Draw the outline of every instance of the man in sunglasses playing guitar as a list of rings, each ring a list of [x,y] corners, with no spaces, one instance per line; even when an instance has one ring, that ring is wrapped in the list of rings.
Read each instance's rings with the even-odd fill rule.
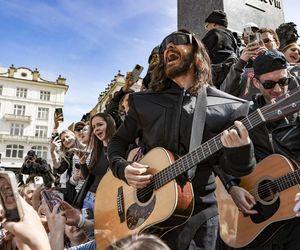
[[[249,135],[254,145],[256,161],[260,162],[264,159],[264,164],[257,167],[255,171],[250,175],[246,181],[242,182],[243,186],[251,186],[251,190],[237,186],[238,185],[231,181],[232,186],[229,190],[230,195],[240,211],[238,216],[242,218],[248,218],[246,222],[241,223],[246,229],[245,236],[253,235],[252,239],[238,235],[244,230],[238,226],[234,237],[226,243],[236,246],[249,245],[243,249],[267,250],[268,249],[280,249],[289,250],[300,249],[300,222],[299,218],[293,218],[294,196],[297,191],[299,182],[297,170],[294,177],[292,168],[293,162],[300,164],[300,119],[299,112],[288,116],[283,119],[274,122],[267,122],[249,131]],[[275,99],[284,96],[287,92],[291,84],[297,84],[291,78],[287,70],[288,64],[286,59],[282,53],[275,49],[271,49],[262,54],[257,56],[253,63],[254,73],[254,86],[261,92],[253,98],[253,102],[250,108],[250,113],[259,108],[262,109],[265,105],[270,103]],[[265,192],[269,195],[260,196],[260,186],[263,182],[268,183],[274,183],[270,192]],[[284,156],[288,159],[286,164],[279,164],[279,162],[272,157],[268,163],[265,158],[273,154],[279,154]],[[281,182],[288,181],[288,185]],[[249,178],[256,178],[255,181]]]
[[[101,197],[107,200],[118,201],[118,211],[115,223],[111,218],[113,212],[106,214],[106,208],[101,212],[94,211],[100,216],[99,221],[101,228],[97,228],[97,219],[95,225],[96,231],[107,236],[111,232],[118,232],[113,237],[121,237],[117,234],[123,230],[127,234],[139,233],[159,222],[160,225],[149,232],[154,233],[165,228],[168,232],[162,237],[172,249],[214,249],[218,227],[216,200],[214,194],[215,186],[214,165],[220,164],[221,168],[234,175],[240,176],[251,172],[255,164],[252,145],[246,128],[241,122],[235,121],[235,128],[227,129],[236,119],[249,110],[242,110],[237,114],[238,109],[245,101],[218,90],[212,86],[211,79],[210,61],[204,46],[196,36],[187,31],[178,31],[167,36],[160,45],[160,62],[154,70],[149,90],[131,94],[129,98],[129,111],[124,122],[111,140],[108,149],[109,158],[113,175],[123,181],[116,186],[117,192],[115,196],[109,196],[115,193],[113,179],[109,181],[101,181],[98,189],[105,197]],[[174,205],[170,200],[174,193],[181,195],[192,181],[193,187],[190,191],[190,196],[183,196],[186,203],[193,196],[196,203],[190,202],[187,206],[187,210],[191,209],[186,223],[182,222],[178,224],[170,223],[164,223],[163,219],[157,217],[170,207],[171,212],[178,213],[176,206],[181,202],[174,197]],[[127,161],[126,156],[127,148],[137,137],[141,138],[141,146],[144,157],[140,162]],[[157,166],[164,161],[159,156],[166,154],[172,158],[170,151],[181,157],[167,168],[157,172]],[[173,188],[175,182],[179,184],[177,191],[167,190],[165,195],[160,195],[170,184]],[[199,146],[203,142],[210,142],[203,147],[201,152],[188,153]],[[126,199],[135,196],[132,206],[128,206]],[[153,194],[140,200],[138,195],[148,194],[151,189]],[[145,161],[149,158],[157,162],[152,164]],[[185,216],[178,214],[175,221],[179,220]],[[128,193],[132,190],[136,190],[137,195]],[[165,219],[168,222],[171,216],[167,215]],[[99,240],[100,244],[109,237]],[[203,133],[199,133],[201,125]],[[158,221],[150,221],[155,217]],[[209,140],[215,136],[214,141]],[[132,187],[127,191],[128,185]],[[112,229],[109,225],[117,227]],[[99,209],[106,205],[102,204]],[[103,188],[107,184],[107,189]],[[146,212],[138,217],[144,211]]]

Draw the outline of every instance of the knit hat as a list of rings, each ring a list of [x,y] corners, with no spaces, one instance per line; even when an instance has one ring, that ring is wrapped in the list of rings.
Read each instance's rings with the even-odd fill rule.
[[[276,32],[279,38],[280,46],[279,50],[283,51],[286,49],[289,44],[296,43],[299,37],[296,24],[292,22],[288,22],[290,23],[282,23],[276,30]]]
[[[205,19],[205,23],[214,23],[219,24],[226,27],[228,26],[228,22],[226,14],[223,10],[215,10]]]
[[[282,69],[286,69],[288,64],[288,63],[284,55],[279,51],[275,49],[271,49],[273,50],[268,50],[264,53],[257,56],[253,62],[253,67],[255,76],[257,76],[277,70]]]

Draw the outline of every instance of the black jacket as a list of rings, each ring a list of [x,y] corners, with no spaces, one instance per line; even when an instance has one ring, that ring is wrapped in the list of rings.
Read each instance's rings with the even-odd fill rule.
[[[234,36],[231,31],[225,28],[216,28],[218,29],[213,29],[207,32],[202,41],[205,46],[207,50],[212,63],[215,64],[221,63],[223,62],[230,56],[234,53],[238,56],[238,47],[237,42]]]

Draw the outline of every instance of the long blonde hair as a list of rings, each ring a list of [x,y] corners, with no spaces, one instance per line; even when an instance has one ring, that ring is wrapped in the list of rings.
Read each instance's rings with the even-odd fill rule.
[[[69,166],[71,166],[70,157],[75,153],[73,152],[69,152],[70,148],[66,148],[63,144],[62,142],[61,145],[60,152],[61,152],[60,156],[67,162]],[[84,147],[79,141],[76,137],[73,131],[66,129],[67,130],[63,130],[60,134],[59,136],[60,140],[62,136],[63,135],[67,133],[68,133],[74,136],[74,144],[73,146],[74,148],[83,149]]]

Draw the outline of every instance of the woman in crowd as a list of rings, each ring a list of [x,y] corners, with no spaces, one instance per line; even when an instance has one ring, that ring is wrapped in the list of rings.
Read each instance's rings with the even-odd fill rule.
[[[58,174],[64,174],[65,180],[62,180],[61,176],[61,189],[64,194],[64,197],[67,202],[72,204],[76,194],[75,186],[70,182],[70,178],[75,171],[75,167],[74,154],[80,154],[77,150],[83,149],[84,146],[80,143],[78,139],[76,139],[75,135],[72,131],[68,130],[63,130],[58,137],[57,137],[51,142],[50,147],[51,156],[53,161],[53,166],[56,170]],[[60,151],[61,155],[60,160],[57,150],[60,146]]]
[[[288,62],[292,65],[296,64],[300,62],[300,46],[295,42],[289,44],[282,49],[282,51],[286,58]]]
[[[19,188],[19,192],[20,194],[25,200],[27,202],[31,205],[32,205],[32,202],[33,194],[35,190],[35,188],[34,183],[30,182],[26,184],[24,184]]]
[[[109,165],[106,154],[107,148],[108,143],[112,137],[115,131],[115,122],[113,118],[109,114],[103,113],[97,113],[91,118],[90,123],[90,134],[88,146],[91,150],[91,155],[89,164],[87,164],[86,159],[86,155],[82,155],[80,158],[81,170],[83,175],[86,179],[85,183],[74,203],[74,206],[80,208],[88,208],[92,210],[94,209],[94,205],[95,195],[98,185],[108,169]]]
[[[90,133],[89,125],[87,124],[81,129],[79,138],[77,139],[82,143],[83,147],[82,151],[77,151],[73,158],[73,161],[75,165],[75,171],[73,171],[70,181],[75,187],[77,193],[80,191],[84,183],[84,178],[81,172],[80,167],[79,159],[82,154],[85,154],[86,159],[86,163],[88,166],[90,159],[90,154],[91,150],[89,149],[89,145],[88,145]]]
[[[300,47],[297,43],[297,41],[299,37],[297,30],[296,24],[292,22],[287,22],[289,23],[283,23],[276,29],[276,33],[278,34],[280,45],[279,49],[284,55],[289,63],[290,64],[296,64],[300,62]]]

